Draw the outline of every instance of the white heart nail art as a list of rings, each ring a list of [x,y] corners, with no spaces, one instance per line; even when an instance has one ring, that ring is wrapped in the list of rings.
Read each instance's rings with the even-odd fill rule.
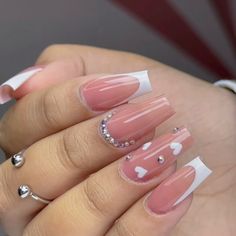
[[[170,147],[173,151],[173,155],[175,155],[175,156],[180,154],[181,150],[182,152],[183,145],[180,143],[178,143],[174,142],[170,144]]]
[[[149,143],[145,143],[142,148],[145,152],[150,146],[151,146],[152,142],[147,142]]]
[[[146,174],[148,172],[145,168],[138,166],[136,167],[135,168],[135,172],[137,173],[137,177],[139,178],[143,178]]]

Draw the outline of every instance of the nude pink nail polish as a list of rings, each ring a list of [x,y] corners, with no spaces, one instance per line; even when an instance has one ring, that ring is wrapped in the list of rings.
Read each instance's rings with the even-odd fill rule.
[[[151,98],[145,101],[138,103],[128,104],[118,109],[116,109],[110,113],[101,121],[100,128],[101,133],[104,139],[111,144],[116,147],[123,148],[133,144],[139,139],[148,133],[155,129],[155,127],[159,125],[173,115],[174,111],[166,97],[162,96],[157,98]]]
[[[12,99],[12,95],[11,95],[13,91],[13,90],[10,86],[6,85],[2,85],[1,87],[0,85],[0,104],[3,104],[11,100]]]
[[[43,69],[43,66],[35,66],[27,69],[14,76],[5,82],[0,86],[0,104],[3,104],[7,102],[13,98],[12,93],[16,90],[24,83],[28,80],[34,75],[39,72]]]
[[[85,103],[91,110],[96,111],[105,111],[110,109],[118,105],[125,103],[133,98],[140,96],[151,91],[151,86],[148,75],[147,71],[138,72],[125,74],[114,75],[102,77],[95,80],[90,81],[81,87],[80,92],[81,96]]]
[[[144,144],[143,146],[127,155],[121,162],[120,167],[121,174],[126,178],[132,181],[140,183],[144,183],[152,179],[160,174],[164,170],[170,166],[176,161],[177,157],[183,153],[187,149],[191,146],[192,142],[192,138],[190,132],[185,128],[181,128],[179,129],[175,129],[172,133],[166,134],[157,138],[156,139]]]
[[[176,206],[189,196],[212,172],[201,160],[199,157],[197,157],[164,181],[156,188],[146,200],[146,205],[148,209],[155,213],[160,214],[166,213]]]

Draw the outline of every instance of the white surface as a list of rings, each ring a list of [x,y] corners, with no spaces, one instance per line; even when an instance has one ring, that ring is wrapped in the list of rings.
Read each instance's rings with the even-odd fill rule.
[[[30,70],[20,73],[13,77],[8,80],[4,83],[1,85],[8,85],[14,89],[15,91],[18,88],[25,82],[29,79],[35,74],[41,71],[43,69],[41,68],[36,68],[31,70]]]
[[[227,88],[231,90],[235,93],[236,93],[236,80],[232,81],[233,80],[221,80],[216,82],[215,81],[215,85],[221,87]]]
[[[126,75],[134,77],[138,79],[140,84],[139,87],[139,88],[132,96],[131,95],[129,99],[135,98],[152,91],[152,89],[148,74],[148,72],[146,71],[141,71],[137,72],[125,74]]]
[[[152,89],[150,81],[148,74],[149,73],[145,70],[146,71],[141,71],[129,73],[125,73],[110,75],[100,77],[103,78],[110,78],[120,76],[130,76],[136,78],[139,82],[139,87],[137,91],[132,95],[128,98],[128,100],[133,99],[140,96],[152,91]],[[119,81],[123,82],[123,78],[117,78],[116,81],[119,82]],[[122,101],[120,104],[121,104],[124,102]]]
[[[174,206],[178,204],[188,197],[209,175],[213,172],[201,161],[200,157],[198,157],[196,158],[184,166],[189,166],[194,168],[195,170],[195,177],[193,182],[191,185],[183,195],[175,202]]]

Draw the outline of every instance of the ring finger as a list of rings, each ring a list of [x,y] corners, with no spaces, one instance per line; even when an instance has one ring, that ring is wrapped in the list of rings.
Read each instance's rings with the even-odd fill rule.
[[[43,232],[44,235],[70,235],[103,236],[112,226],[115,220],[121,215],[141,197],[161,182],[175,170],[175,165],[169,162],[171,157],[167,154],[173,151],[169,145],[166,149],[165,161],[170,163],[167,168],[160,167],[165,163],[152,162],[156,157],[155,153],[157,141],[155,139],[145,151],[143,147],[131,153],[131,159],[124,158],[120,161],[115,162],[101,170],[67,192],[55,201],[51,206],[46,208],[30,222],[23,235],[32,236],[30,235],[39,236],[38,232]],[[176,201],[180,202],[194,190],[206,177],[210,172],[200,160],[196,160],[191,162],[166,182],[161,185],[159,189],[155,190],[148,200],[148,207],[154,211],[158,208],[168,210]],[[136,234],[143,224],[148,226],[147,215],[143,211],[139,210],[142,205],[139,201],[132,211],[126,215],[126,219],[129,224],[126,233],[112,234],[108,235],[145,235],[143,234]],[[150,177],[148,181],[143,180],[142,183],[139,182],[141,178],[133,178],[126,174],[126,165],[130,166],[133,159],[137,163],[143,167],[145,161],[151,162],[154,169],[159,169],[155,176],[149,176],[153,169],[148,169],[146,175]],[[188,194],[183,194],[189,186],[191,186]],[[162,194],[159,200],[155,201],[159,194]],[[176,187],[180,191],[170,191]],[[58,225],[58,222],[63,222],[63,224]],[[194,182],[194,188],[190,185]],[[139,224],[135,228],[135,222]],[[158,202],[165,203],[163,206]],[[135,221],[131,220],[137,217]],[[143,221],[139,217],[145,219]],[[136,172],[134,167],[133,172]]]

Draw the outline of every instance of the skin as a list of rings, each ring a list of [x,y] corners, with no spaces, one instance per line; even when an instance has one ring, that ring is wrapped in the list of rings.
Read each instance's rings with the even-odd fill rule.
[[[107,233],[97,235],[142,235],[143,228],[151,235],[169,235],[174,227],[173,236],[205,236],[212,235],[219,236],[224,235],[229,236],[233,235],[236,229],[235,223],[236,207],[234,203],[236,192],[236,173],[235,169],[236,163],[235,155],[236,149],[235,143],[236,137],[236,102],[235,95],[224,89],[218,88],[206,82],[147,58],[138,55],[75,45],[55,45],[46,49],[37,60],[38,65],[54,63],[51,67],[51,74],[57,73],[61,75],[60,79],[60,83],[71,78],[91,74],[128,72],[149,69],[153,87],[153,94],[166,94],[177,112],[174,118],[163,125],[158,129],[158,134],[166,132],[176,126],[183,124],[190,128],[195,141],[194,145],[188,155],[183,155],[178,161],[178,165],[182,166],[194,155],[200,154],[214,173],[208,180],[196,193],[191,208],[178,225],[174,229],[175,225],[185,213],[192,199],[187,200],[171,213],[160,217],[148,215],[142,206],[142,198],[135,205],[127,207],[127,210],[114,227],[111,223],[108,227]],[[20,98],[24,96],[18,103],[10,109],[0,122],[0,145],[8,156],[57,131],[72,125],[75,121],[63,127],[53,127],[44,130],[36,135],[31,130],[36,121],[32,119],[32,124],[23,129],[17,129],[22,122],[18,117],[23,117],[26,113],[25,102],[31,100],[30,96],[41,96],[46,87],[51,87],[59,81],[44,82],[38,78],[37,82],[29,82],[15,93],[15,97]],[[57,201],[50,209],[45,208],[25,229],[25,235],[50,235],[50,219],[59,215],[63,208],[67,207],[71,192],[62,195],[62,199]],[[0,201],[0,218],[4,219],[4,205],[8,201],[1,196]],[[62,63],[65,74],[62,76],[58,71],[58,63]],[[85,229],[86,224],[91,223],[92,217],[80,227]],[[69,223],[63,214],[59,221]],[[104,172],[98,171],[94,176],[103,176]],[[101,179],[101,185],[106,184],[105,180]],[[86,215],[81,208],[80,215]],[[133,225],[134,220],[140,228]],[[41,225],[41,234],[37,233]],[[25,130],[19,137],[20,130]],[[58,226],[58,233],[63,230]],[[5,228],[9,228],[9,225],[5,224]],[[108,165],[108,170],[113,167]],[[144,192],[150,191],[145,188]],[[72,211],[72,215],[77,213]]]

